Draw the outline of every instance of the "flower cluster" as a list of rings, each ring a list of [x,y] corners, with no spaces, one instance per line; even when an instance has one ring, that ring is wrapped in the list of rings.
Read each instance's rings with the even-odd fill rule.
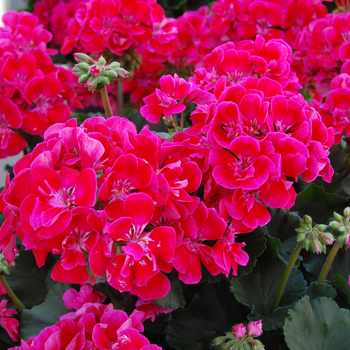
[[[76,93],[73,88],[74,79],[70,71],[61,67],[59,68],[54,65],[49,55],[55,53],[57,50],[47,49],[46,44],[52,39],[52,34],[39,25],[37,17],[27,12],[18,13],[13,11],[5,14],[2,19],[5,25],[0,31],[1,48],[0,53],[0,136],[1,140],[0,147],[0,158],[16,155],[26,147],[26,143],[23,137],[16,131],[20,129],[27,133],[34,135],[42,135],[49,126],[57,122],[64,122],[69,118],[70,112],[78,103]]]
[[[83,298],[81,307],[78,307],[76,312],[69,313],[61,317],[59,322],[52,326],[47,327],[40,332],[38,336],[29,338],[27,341],[21,340],[21,345],[10,349],[15,350],[25,350],[29,349],[37,350],[53,348],[62,349],[75,349],[79,350],[88,349],[114,349],[127,350],[131,349],[136,350],[162,350],[156,345],[152,345],[144,335],[140,334],[144,329],[142,322],[145,313],[136,310],[129,316],[123,310],[114,310],[112,304],[105,305],[96,300],[90,300]],[[78,306],[76,301],[72,300],[73,291],[69,290],[65,293],[64,297],[69,303]],[[75,294],[95,294],[90,287],[85,293],[75,291]]]
[[[204,198],[209,204],[221,210],[225,209],[233,221],[240,225],[238,232],[248,232],[269,222],[270,216],[265,206],[288,209],[294,204],[296,194],[292,186],[294,180],[300,175],[305,181],[310,182],[320,176],[329,183],[334,172],[327,157],[333,141],[333,129],[325,126],[319,114],[309,106],[300,94],[295,93],[293,87],[298,85],[297,79],[290,69],[291,59],[291,48],[284,42],[278,39],[266,42],[261,36],[254,41],[242,41],[236,45],[230,42],[220,46],[204,57],[204,67],[197,69],[188,82],[177,76],[163,76],[160,80],[160,88],[144,99],[146,105],[141,108],[141,113],[149,122],[158,122],[162,115],[167,119],[185,110],[188,103],[194,103],[198,107],[191,113],[192,126],[186,130],[186,135],[175,135],[174,141],[190,145],[191,149],[190,157],[199,158],[203,174]]]
[[[179,278],[186,283],[198,283],[201,278],[201,262],[214,275],[221,273],[229,274],[232,267],[236,275],[238,264],[247,265],[248,255],[241,249],[245,244],[235,242],[234,232],[227,224],[224,213],[220,216],[216,209],[208,207],[194,194],[202,183],[202,172],[198,163],[185,154],[193,153],[191,147],[182,142],[174,143],[161,139],[146,128],[137,134],[134,124],[123,118],[113,117],[106,120],[101,117],[87,119],[81,127],[77,127],[74,120],[52,126],[44,134],[45,140],[29,154],[16,163],[14,168],[15,178],[7,183],[1,195],[1,209],[5,214],[6,219],[1,229],[1,248],[7,261],[12,262],[14,258],[16,232],[27,249],[33,249],[39,267],[43,265],[49,252],[61,255],[52,272],[52,278],[57,281],[83,284],[99,276],[106,276],[108,283],[119,291],[128,291],[146,301],[165,296],[170,291],[170,284],[164,273],[170,272],[173,266],[179,273]],[[205,241],[214,241],[214,245],[208,245]]]

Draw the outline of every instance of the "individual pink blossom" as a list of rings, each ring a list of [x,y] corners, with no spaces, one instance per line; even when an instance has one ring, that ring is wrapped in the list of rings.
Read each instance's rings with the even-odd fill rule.
[[[139,298],[135,304],[137,310],[144,312],[144,317],[142,321],[143,323],[146,319],[150,318],[152,322],[154,322],[156,316],[162,313],[166,313],[165,314],[169,313],[173,311],[172,309],[162,309],[164,308],[158,306],[152,301],[145,301]]]
[[[71,310],[73,309],[77,311],[86,303],[102,303],[106,298],[106,296],[87,285],[82,285],[79,292],[72,288],[69,289],[63,294],[62,299],[66,307]]]
[[[18,329],[19,325],[19,321],[16,319],[11,317],[16,314],[18,313],[14,310],[10,309],[6,309],[6,305],[8,301],[9,300],[1,300],[0,305],[0,326],[5,329],[9,336],[10,336],[11,340],[15,342],[19,340],[19,331]]]

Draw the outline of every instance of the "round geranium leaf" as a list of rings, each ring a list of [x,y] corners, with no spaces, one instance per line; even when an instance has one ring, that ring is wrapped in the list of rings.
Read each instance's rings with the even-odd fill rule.
[[[308,350],[312,349],[325,350],[348,350],[350,347],[350,340],[349,336],[350,328],[350,315],[349,310],[340,308],[331,298],[324,297],[316,298],[310,302],[309,297],[305,295],[289,312],[290,317],[285,321],[284,332],[286,342],[290,350]]]

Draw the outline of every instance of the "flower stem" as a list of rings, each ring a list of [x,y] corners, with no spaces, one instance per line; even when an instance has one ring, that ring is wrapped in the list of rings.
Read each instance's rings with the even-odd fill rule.
[[[6,281],[4,275],[0,275],[0,281],[7,293],[10,298],[17,307],[18,308],[20,313],[22,313],[25,309],[25,307],[12,290],[11,288]]]
[[[123,89],[123,80],[119,78],[118,80],[117,78],[117,99],[118,111],[118,115],[121,117],[123,117],[123,104],[124,100]]]
[[[178,125],[175,114],[172,115],[173,119],[176,133],[178,130]]]
[[[339,242],[335,242],[324,264],[321,272],[318,279],[318,284],[322,284],[327,276],[327,275],[337,253],[340,247],[338,243]]]
[[[183,132],[184,126],[184,110],[181,114],[181,125],[180,123],[181,132]]]
[[[297,259],[302,248],[303,244],[302,242],[299,242],[295,248],[282,277],[281,281],[274,300],[271,308],[270,313],[272,313],[278,306],[284,291],[286,285],[292,270]]]
[[[103,103],[107,118],[109,118],[113,116],[113,112],[110,104],[108,96],[107,88],[105,85],[101,91],[100,90],[101,94]]]

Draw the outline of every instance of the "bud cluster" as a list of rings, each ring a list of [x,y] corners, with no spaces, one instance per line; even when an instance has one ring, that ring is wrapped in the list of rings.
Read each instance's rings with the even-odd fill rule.
[[[252,338],[257,337],[262,334],[262,325],[261,321],[251,322],[246,328],[243,324],[239,324],[234,327],[231,332],[226,333],[226,336],[222,336],[218,337],[213,340],[213,345],[222,350],[264,350],[265,348],[263,344],[258,340]]]
[[[335,239],[333,235],[329,232],[324,232],[329,226],[322,224],[313,224],[311,216],[305,215],[300,221],[300,227],[296,229],[297,234],[297,241],[303,243],[303,248],[308,251],[310,248],[312,252],[319,254],[320,252],[326,253],[326,246],[333,244]]]
[[[335,221],[331,221],[329,225],[334,231],[336,238],[337,242],[341,248],[342,247],[346,246],[350,247],[350,241],[349,243],[350,233],[350,207],[346,207],[343,212],[344,216],[342,216],[339,214],[335,212],[333,214]]]
[[[77,63],[73,69],[73,73],[79,77],[78,83],[82,83],[91,91],[100,91],[106,86],[108,86],[112,83],[118,78],[126,78],[128,74],[126,70],[121,67],[119,62],[113,62],[108,65],[104,57],[102,56],[96,61],[87,55],[82,53],[75,53],[74,57]]]

